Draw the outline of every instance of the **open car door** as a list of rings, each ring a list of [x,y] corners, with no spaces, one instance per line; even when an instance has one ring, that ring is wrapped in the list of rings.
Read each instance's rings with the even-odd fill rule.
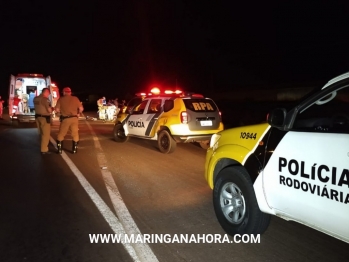
[[[46,78],[46,87],[49,88],[50,88],[51,84],[51,78],[52,77],[48,76]]]
[[[12,117],[13,113],[13,107],[15,92],[15,76],[11,75],[10,74],[9,87],[9,95],[8,106],[9,116]]]

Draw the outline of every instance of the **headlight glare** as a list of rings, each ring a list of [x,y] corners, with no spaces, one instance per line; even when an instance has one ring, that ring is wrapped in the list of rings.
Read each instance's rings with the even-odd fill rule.
[[[211,148],[217,143],[221,136],[220,134],[216,134],[212,135],[210,142],[210,146]]]

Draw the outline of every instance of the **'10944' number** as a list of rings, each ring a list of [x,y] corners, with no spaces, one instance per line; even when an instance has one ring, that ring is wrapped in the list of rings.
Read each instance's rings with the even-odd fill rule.
[[[241,132],[240,138],[245,139],[256,139],[257,133],[251,133]]]

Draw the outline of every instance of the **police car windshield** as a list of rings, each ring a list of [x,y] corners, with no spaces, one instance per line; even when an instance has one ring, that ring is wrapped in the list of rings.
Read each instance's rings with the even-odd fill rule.
[[[140,97],[136,97],[132,99],[131,99],[127,105],[129,107],[137,105],[141,103],[142,102],[142,98]]]

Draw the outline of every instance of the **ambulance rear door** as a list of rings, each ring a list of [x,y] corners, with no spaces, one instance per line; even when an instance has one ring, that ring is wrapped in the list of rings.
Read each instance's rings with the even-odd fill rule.
[[[52,77],[48,76],[46,78],[46,86],[47,88],[51,88],[51,78]]]
[[[13,105],[15,93],[15,76],[11,75],[10,74],[9,87],[9,93],[8,108],[9,112],[8,112],[10,117],[12,117],[13,113]]]
[[[52,107],[54,106],[53,91],[51,84],[51,78],[52,77],[48,76],[46,78],[46,87],[49,88],[50,93],[49,98],[50,103]]]
[[[51,102],[51,106],[54,107],[55,107],[60,96],[59,93],[59,88],[56,86],[52,84],[50,87],[51,87],[50,90],[51,95],[50,95],[52,100]]]

